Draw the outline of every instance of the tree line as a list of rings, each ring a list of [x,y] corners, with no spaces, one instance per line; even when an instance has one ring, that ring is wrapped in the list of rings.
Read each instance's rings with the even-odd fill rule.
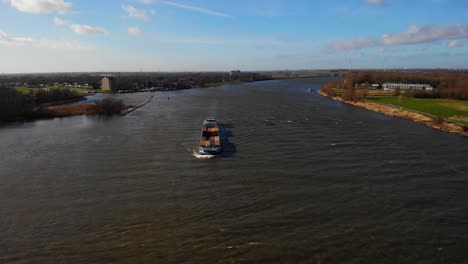
[[[351,90],[361,86],[361,85],[380,84],[388,82],[403,83],[411,83],[428,84],[434,87],[433,91],[414,90],[408,91],[405,95],[410,97],[421,98],[438,98],[451,99],[468,100],[468,72],[450,71],[416,71],[412,72],[390,71],[354,71],[347,74],[345,79],[339,82],[329,83],[322,88],[322,91],[330,95],[335,93],[333,89],[340,89]]]
[[[225,72],[213,72],[161,73],[155,72],[143,73],[114,73],[110,75],[115,77],[116,90],[128,90],[138,88],[148,88],[162,86],[169,83],[181,83],[194,86],[202,86],[208,83],[214,83],[238,81],[255,81],[272,79],[272,75],[261,74],[253,72],[243,72],[232,74]],[[66,83],[71,84],[76,83],[83,84],[87,84],[93,87],[93,89],[100,89],[101,85],[102,74],[96,73],[53,73],[49,74],[22,74],[0,75],[0,85],[11,86],[14,84],[26,84],[34,86],[45,85],[52,85],[56,83]]]

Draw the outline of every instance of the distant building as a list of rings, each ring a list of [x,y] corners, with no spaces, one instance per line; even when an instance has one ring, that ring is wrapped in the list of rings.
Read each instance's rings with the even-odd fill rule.
[[[103,77],[101,81],[101,88],[102,90],[113,91],[111,90],[115,89],[115,79],[112,77]]]
[[[231,71],[230,72],[230,76],[237,75],[238,75],[242,72],[239,70],[233,70]]]
[[[432,91],[433,89],[433,87],[431,85],[427,84],[417,84],[397,83],[383,83],[382,86],[383,90],[394,90],[398,89],[405,90],[423,90]]]

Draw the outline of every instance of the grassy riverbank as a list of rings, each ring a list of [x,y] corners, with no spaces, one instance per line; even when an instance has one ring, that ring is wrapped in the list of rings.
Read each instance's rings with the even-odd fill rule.
[[[468,126],[463,124],[466,120],[466,113],[459,109],[466,106],[465,101],[437,99],[413,99],[402,96],[376,97],[358,100],[344,100],[342,96],[326,94],[322,89],[318,93],[324,96],[330,97],[334,100],[360,107],[376,112],[388,115],[407,119],[437,129],[465,136],[468,136]],[[446,115],[446,118],[440,118],[442,115],[434,115],[430,113],[441,113]],[[460,116],[452,116],[454,113],[463,115]],[[450,101],[456,101],[455,105],[450,103]],[[454,110],[454,105],[459,108]],[[396,106],[401,103],[400,107]],[[419,111],[421,110],[424,110],[428,112]],[[405,109],[403,105],[407,107]],[[431,100],[436,100],[435,102]],[[453,123],[454,121],[458,123]]]
[[[388,96],[384,97],[369,97],[365,99],[392,106],[401,107],[407,109],[414,110],[420,112],[429,114],[435,116],[439,116],[448,119],[449,121],[458,122],[468,126],[468,101],[464,100],[435,99],[420,99],[410,98],[403,96]]]
[[[468,72],[431,71],[403,72],[356,71],[348,73],[345,79],[338,82],[331,82],[326,84],[320,89],[319,93],[332,99],[389,115],[409,119],[437,129],[468,136],[468,90],[465,85],[468,81]],[[425,88],[419,89],[404,89],[406,84],[426,84]],[[397,83],[398,87],[394,89],[384,89],[388,82]]]

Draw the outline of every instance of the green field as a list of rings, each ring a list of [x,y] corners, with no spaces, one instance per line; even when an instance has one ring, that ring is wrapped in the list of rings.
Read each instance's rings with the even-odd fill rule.
[[[95,92],[98,93],[112,93],[112,91],[108,90],[103,90],[100,89],[96,90],[90,90]]]
[[[241,81],[233,81],[231,82],[225,82],[211,83],[207,83],[202,86],[206,87],[217,86],[229,84],[234,84],[241,83]]]
[[[33,94],[35,91],[35,89],[26,87],[24,86],[18,86],[14,88],[16,89],[15,90],[21,93],[22,94],[26,95]]]
[[[400,107],[421,112],[427,113],[436,116],[440,116],[452,121],[458,122],[463,124],[468,125],[468,101],[462,100],[436,99],[420,99],[408,98],[404,96],[387,96],[383,97],[369,97],[365,99],[377,102],[390,105],[394,105]]]
[[[85,93],[89,91],[91,91],[91,89],[89,89],[78,87],[61,87],[47,86],[47,88],[52,89],[66,89],[74,91],[81,93]]]

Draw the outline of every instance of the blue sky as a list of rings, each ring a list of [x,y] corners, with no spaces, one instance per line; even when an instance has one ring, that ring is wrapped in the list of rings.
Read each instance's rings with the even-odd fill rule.
[[[468,2],[464,0],[346,0],[313,1],[308,0],[86,0],[0,0],[0,72],[127,71],[221,71],[233,69],[250,70],[315,69],[347,68],[350,60],[353,68],[468,68]]]

